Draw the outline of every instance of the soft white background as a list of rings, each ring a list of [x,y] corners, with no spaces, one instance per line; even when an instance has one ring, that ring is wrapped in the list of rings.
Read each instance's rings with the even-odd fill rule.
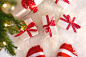
[[[69,5],[64,9],[61,8],[56,5],[55,3],[51,2],[51,0],[44,0],[44,2],[39,5],[38,8],[39,11],[37,13],[33,13],[32,11],[25,16],[27,17],[22,18],[23,20],[27,18],[31,17],[36,24],[37,28],[38,28],[39,34],[25,41],[21,40],[22,39],[18,37],[16,38],[12,37],[14,36],[9,35],[13,41],[16,46],[18,46],[18,50],[17,48],[16,52],[17,53],[15,57],[26,57],[27,52],[32,46],[39,45],[43,48],[45,56],[46,57],[56,57],[57,54],[59,50],[59,48],[61,45],[61,44],[65,43],[72,44],[72,45],[76,51],[76,52],[78,55],[78,57],[86,57],[86,0],[72,0],[70,5]],[[57,25],[58,33],[58,35],[50,38],[45,38],[45,37],[43,33],[42,22],[42,16],[49,14],[54,14],[56,19],[56,23],[57,21],[58,23],[59,17],[62,11],[65,12],[66,12],[76,17],[81,20],[82,24],[82,28],[80,30],[76,35],[76,33],[72,33],[64,29]],[[8,55],[3,49],[0,51],[0,57],[11,57],[13,56]]]

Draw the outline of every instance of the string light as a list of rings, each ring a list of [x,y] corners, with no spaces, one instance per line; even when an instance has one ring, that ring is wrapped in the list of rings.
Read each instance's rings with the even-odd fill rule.
[[[14,25],[15,24],[10,25],[9,26],[6,22],[4,25],[6,27]]]
[[[12,6],[11,10],[14,10],[15,8],[15,6]]]
[[[3,45],[6,46],[6,42],[3,42]]]
[[[7,4],[3,4],[3,7],[6,8],[7,6]]]
[[[6,23],[3,25],[6,27],[9,25]]]

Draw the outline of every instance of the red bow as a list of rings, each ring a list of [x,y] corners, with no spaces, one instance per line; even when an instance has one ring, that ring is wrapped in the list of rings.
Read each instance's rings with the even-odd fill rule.
[[[38,30],[36,29],[30,29],[30,28],[35,26],[35,24],[36,23],[32,22],[27,26],[26,30],[23,31],[19,31],[21,32],[13,37],[15,37],[19,36],[25,32],[26,31],[27,31],[30,37],[32,37],[32,33],[31,35],[30,31],[35,32]]]
[[[56,23],[54,19],[53,21],[54,17],[55,16],[52,17],[50,23],[49,21],[49,17],[50,16],[46,15],[47,23],[47,25],[44,25],[43,28],[45,28],[45,32],[48,33],[49,32],[51,38],[52,36],[52,35],[51,31],[50,26],[56,26]]]
[[[81,28],[81,26],[73,22],[75,21],[75,17],[73,17],[73,19],[71,20],[71,17],[68,14],[67,16],[65,14],[63,15],[64,18],[60,18],[60,20],[64,21],[64,22],[70,23],[68,25],[66,29],[67,31],[71,25],[72,26],[74,32],[77,33],[76,29],[78,29]],[[65,19],[64,19],[65,18]]]
[[[71,3],[67,0],[62,0],[65,2],[69,4]],[[56,0],[55,3],[57,4],[59,0]]]
[[[21,2],[22,6],[26,9],[28,9],[28,7],[29,5],[29,9],[32,10],[33,10],[34,13],[38,11],[37,7],[34,1],[35,0],[22,0]]]

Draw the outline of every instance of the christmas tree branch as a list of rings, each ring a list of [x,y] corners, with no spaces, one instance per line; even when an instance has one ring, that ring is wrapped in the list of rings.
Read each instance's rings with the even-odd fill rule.
[[[12,41],[9,38],[5,32],[3,34],[1,33],[1,34],[4,39],[3,41],[5,42],[6,41],[6,44],[4,44],[4,47],[9,51],[8,53],[10,53],[11,55],[15,55],[15,51],[14,51],[14,48],[18,48],[16,47],[12,44]],[[4,40],[6,40],[4,41]]]
[[[16,45],[15,47],[11,39],[8,37],[7,32],[8,32],[12,35],[19,32],[21,28],[21,27],[25,27],[27,26],[23,23],[22,22],[24,21],[18,20],[18,19],[13,17],[12,14],[5,14],[2,10],[1,8],[4,3],[8,2],[12,5],[15,5],[16,3],[16,1],[14,0],[0,0],[0,49],[5,48],[6,51],[7,49],[7,52],[14,56],[15,54],[16,56],[15,49],[16,47],[17,49]]]

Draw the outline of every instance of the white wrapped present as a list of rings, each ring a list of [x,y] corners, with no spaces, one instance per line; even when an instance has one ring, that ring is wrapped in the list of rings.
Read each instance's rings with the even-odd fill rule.
[[[18,3],[14,11],[12,13],[14,17],[20,18],[19,19],[22,19],[24,16],[27,15],[31,10],[33,10],[33,12],[36,12],[37,11],[37,7],[36,6],[38,6],[43,0],[34,0],[34,2],[35,4],[33,4],[33,2],[32,3],[31,5],[27,6],[25,3],[22,2],[26,2],[27,3],[25,0],[24,1],[23,0],[21,1],[21,0],[17,0],[17,2]],[[27,7],[24,8],[24,6],[27,6]],[[30,1],[31,2],[31,0]],[[35,5],[35,4],[37,4]],[[28,0],[29,1],[29,0]],[[33,1],[33,0],[32,0]],[[32,7],[32,8],[31,7]]]
[[[77,30],[81,28],[81,23],[82,25],[81,21],[74,17],[68,14],[64,13],[61,15],[59,22],[58,20],[58,25],[66,29],[66,30],[73,31],[76,33],[77,33]]]
[[[43,27],[45,36],[47,37],[51,37],[58,34],[56,24],[54,15],[45,15],[47,16],[42,16]]]
[[[51,0],[56,3],[59,7],[64,8],[69,4],[70,4],[70,1],[72,0]]]
[[[15,35],[15,37],[20,36],[21,39],[24,40],[25,40],[34,36],[38,34],[38,31],[36,27],[34,22],[33,22],[31,18],[29,18],[25,20],[24,21],[27,26],[28,27],[24,30],[21,30],[19,34]]]

